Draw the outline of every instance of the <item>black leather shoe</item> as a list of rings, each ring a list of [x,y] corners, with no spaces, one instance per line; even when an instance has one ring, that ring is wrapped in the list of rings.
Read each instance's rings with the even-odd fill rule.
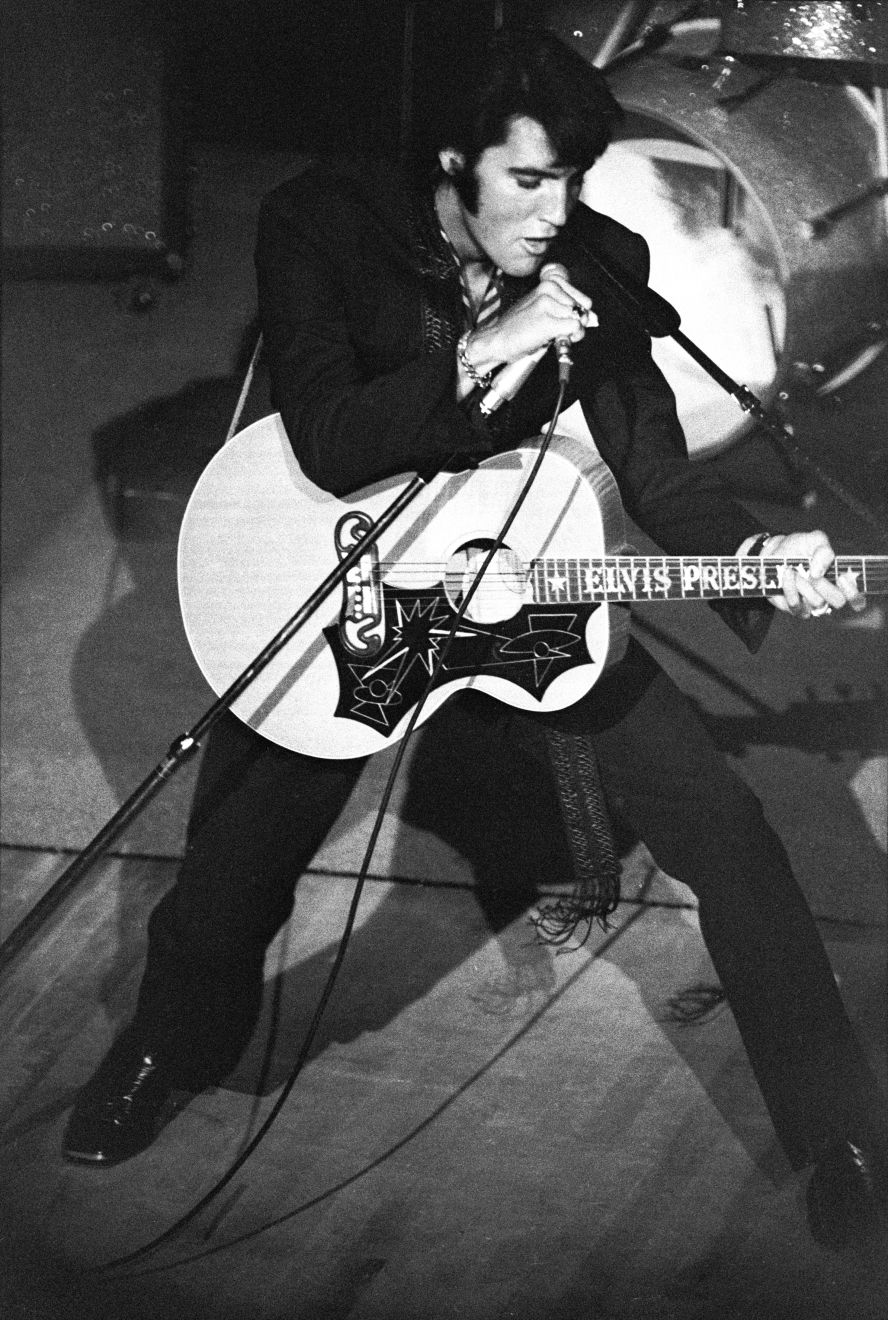
[[[158,1051],[124,1033],[114,1045],[94,1076],[80,1092],[69,1120],[63,1142],[63,1153],[69,1161],[108,1166],[130,1158],[148,1147],[158,1134],[174,1085],[171,1072]]]
[[[808,1221],[813,1237],[820,1245],[836,1249],[868,1244],[881,1235],[888,1235],[888,1177],[885,1166],[872,1151],[850,1140],[845,1140],[830,1147],[817,1162],[807,1190]]]

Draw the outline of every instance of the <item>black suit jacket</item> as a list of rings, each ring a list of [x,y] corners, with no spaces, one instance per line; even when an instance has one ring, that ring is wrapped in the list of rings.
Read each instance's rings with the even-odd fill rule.
[[[261,208],[256,257],[260,315],[275,407],[279,410],[303,472],[319,486],[341,495],[388,474],[438,467],[456,452],[479,456],[509,447],[541,431],[554,404],[557,386],[553,355],[546,355],[516,399],[486,426],[456,402],[454,345],[463,327],[458,267],[437,229],[429,187],[417,186],[384,162],[319,163],[271,193]],[[732,554],[760,525],[734,501],[708,466],[690,463],[671,390],[651,357],[649,337],[625,310],[593,260],[596,255],[643,287],[649,273],[646,241],[613,220],[579,204],[561,235],[551,257],[567,265],[573,282],[590,294],[600,323],[575,348],[571,398],[578,397],[601,454],[613,472],[628,514],[668,554]],[[765,602],[718,603],[719,611],[751,647],[759,644],[772,612]],[[505,280],[504,301],[515,301],[530,286],[527,281]]]

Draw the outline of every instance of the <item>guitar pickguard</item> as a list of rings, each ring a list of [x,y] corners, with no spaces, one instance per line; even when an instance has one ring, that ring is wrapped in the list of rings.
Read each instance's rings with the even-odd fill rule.
[[[382,583],[385,626],[383,647],[364,660],[345,649],[338,623],[322,630],[335,659],[340,689],[335,715],[386,732],[393,728],[422,696],[456,614],[442,585],[414,593]],[[469,672],[504,677],[541,701],[548,685],[565,670],[590,659],[585,643],[586,622],[598,604],[562,606],[534,604],[523,608],[511,618],[491,625],[476,624],[466,619],[461,620],[434,686],[438,687]]]

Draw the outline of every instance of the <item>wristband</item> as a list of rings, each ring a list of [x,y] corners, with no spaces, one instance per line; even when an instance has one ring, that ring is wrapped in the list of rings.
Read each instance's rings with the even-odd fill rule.
[[[466,351],[468,340],[471,332],[467,331],[460,338],[457,345],[457,360],[475,386],[485,389],[489,389],[493,383],[494,373],[482,374],[469,360]]]

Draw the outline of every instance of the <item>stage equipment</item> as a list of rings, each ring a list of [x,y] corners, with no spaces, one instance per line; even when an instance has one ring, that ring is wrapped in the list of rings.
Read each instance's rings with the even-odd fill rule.
[[[789,71],[776,75],[719,55],[720,25],[712,17],[680,22],[667,32],[661,25],[657,53],[646,53],[644,35],[659,12],[680,13],[681,6],[652,6],[639,40],[609,64],[608,79],[628,118],[616,141],[587,177],[584,200],[645,234],[652,248],[651,284],[675,304],[689,333],[727,370],[744,381],[770,405],[790,403],[794,391],[829,393],[867,367],[888,341],[888,244],[883,203],[878,103],[861,89],[829,79],[817,83]],[[675,391],[692,454],[705,457],[731,444],[750,428],[707,377],[689,366],[670,343],[656,344],[655,355]],[[594,63],[603,32],[584,23],[583,14],[599,7],[574,3],[559,6],[549,26]]]
[[[720,51],[745,60],[794,60],[815,61],[851,80],[883,80],[888,71],[888,10],[883,2],[860,3],[849,0],[795,0],[791,5],[784,0],[724,0],[720,7],[722,13]]]
[[[74,5],[61,0],[28,0],[27,4],[8,6],[4,19],[3,66],[4,146],[3,177],[3,264],[12,273],[33,276],[124,277],[128,275],[179,275],[184,267],[187,231],[183,112],[175,21],[168,5],[147,6],[140,0],[86,0]]]

